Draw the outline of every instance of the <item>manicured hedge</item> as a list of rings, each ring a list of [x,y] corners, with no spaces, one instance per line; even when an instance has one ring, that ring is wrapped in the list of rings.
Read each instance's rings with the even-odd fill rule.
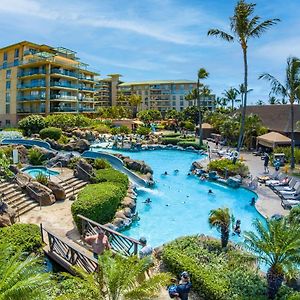
[[[106,169],[111,168],[111,166],[107,160],[99,158],[98,158],[94,160],[93,163],[93,167],[97,169],[97,170],[100,169]]]
[[[80,232],[81,232],[81,222],[77,216],[79,214],[80,214],[92,220],[101,224],[104,224],[110,221],[113,217],[118,207],[126,194],[127,188],[122,184],[115,182],[103,182],[105,183],[91,184],[85,187],[79,194],[77,200],[72,204],[71,209],[72,214],[75,222]]]
[[[171,133],[163,135],[163,138],[173,138],[180,137],[181,134],[179,133]]]
[[[247,176],[249,172],[249,168],[243,163],[237,160],[235,164],[229,159],[217,159],[219,160],[214,160],[209,163],[208,166],[209,171],[217,171],[220,175],[225,176],[226,171],[227,169],[227,176],[242,175],[240,176],[245,177]]]
[[[213,241],[206,242],[200,239],[196,236],[180,238],[166,245],[163,250],[162,258],[168,270],[177,275],[184,271],[186,271],[190,273],[194,291],[198,293],[201,298],[208,300],[222,300],[241,299],[245,300],[256,299],[265,299],[266,285],[265,280],[249,267],[251,259],[245,255],[240,251],[231,249],[225,254],[217,245],[221,244]]]
[[[39,133],[41,129],[45,128],[46,126],[45,120],[43,116],[37,115],[31,115],[29,116],[24,118],[18,122],[18,128],[22,130],[25,135],[28,136],[32,134],[33,133]]]
[[[128,178],[126,175],[116,170],[112,169],[98,169],[100,170],[96,170],[96,175],[93,181],[96,183],[109,182],[118,183],[126,187],[127,188],[129,183]]]
[[[181,141],[181,138],[179,137],[173,137],[169,138],[163,138],[161,139],[161,143],[165,145],[171,144],[173,145],[177,145],[177,143]]]
[[[55,141],[59,140],[62,134],[62,130],[60,128],[52,127],[49,127],[42,129],[39,134],[41,135],[39,136],[43,139],[49,138],[55,140]]]
[[[22,224],[18,223],[8,227],[0,228],[0,243],[6,243],[10,245],[14,250],[21,249],[22,252],[29,252],[27,253],[37,252],[41,251],[42,245],[42,241],[40,232],[40,228],[34,224]]]
[[[201,149],[206,149],[206,146],[199,146],[199,143],[198,143],[191,141],[181,141],[176,144],[179,146],[185,148],[192,146],[193,147],[196,149],[200,150]]]

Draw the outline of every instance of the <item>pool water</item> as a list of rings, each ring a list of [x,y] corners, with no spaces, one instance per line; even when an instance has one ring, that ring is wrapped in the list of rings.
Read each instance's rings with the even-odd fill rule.
[[[203,182],[197,176],[187,176],[192,163],[196,160],[203,159],[207,159],[207,157],[197,153],[174,150],[161,150],[134,152],[123,152],[110,150],[109,152],[118,152],[129,156],[134,159],[143,160],[153,168],[156,185],[152,188],[138,188],[137,206],[137,210],[140,217],[140,221],[135,221],[130,228],[122,233],[137,239],[144,235],[151,245],[155,247],[172,240],[180,236],[194,234],[203,234],[220,237],[216,229],[210,229],[208,222],[208,216],[211,209],[215,209],[221,207],[228,207],[235,218],[241,220],[241,230],[253,230],[252,223],[254,219],[264,220],[254,207],[250,205],[251,199],[258,196],[254,193],[244,188],[233,189],[223,185],[207,181]],[[229,238],[235,242],[242,242],[242,237],[232,236]],[[141,203],[149,198],[153,201],[149,204]],[[213,190],[213,194],[208,194],[209,189]],[[177,173],[173,172],[176,168],[180,171]],[[166,170],[169,175],[162,175]]]
[[[24,172],[28,174],[32,177],[35,178],[40,174],[42,174],[48,177],[51,176],[55,175],[59,175],[60,173],[61,172],[51,170],[45,167],[28,167],[24,169],[23,168],[23,173]]]

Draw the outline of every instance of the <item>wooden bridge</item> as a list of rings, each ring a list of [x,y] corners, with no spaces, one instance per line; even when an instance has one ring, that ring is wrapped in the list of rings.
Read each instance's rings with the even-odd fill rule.
[[[98,267],[98,261],[93,257],[92,253],[82,246],[66,239],[58,236],[51,231],[45,228],[41,225],[41,231],[42,239],[45,244],[44,251],[47,255],[62,267],[74,275],[75,273],[73,266],[79,266],[89,273],[96,271]],[[123,256],[129,256],[138,254],[139,241],[126,236],[107,227],[82,216],[78,215],[82,222],[83,237],[96,234],[96,228],[101,228],[107,236],[112,247],[112,251],[113,251]]]

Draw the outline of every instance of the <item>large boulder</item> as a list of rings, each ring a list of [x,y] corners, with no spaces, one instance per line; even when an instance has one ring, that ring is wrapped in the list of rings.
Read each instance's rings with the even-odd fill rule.
[[[23,172],[19,172],[16,176],[19,186],[22,188],[26,187],[26,186],[30,181],[31,183],[32,177],[28,174]]]
[[[80,159],[77,164],[74,170],[74,176],[82,180],[86,181],[90,181],[91,177],[94,176],[94,172],[93,168],[86,160],[82,159]]]
[[[54,165],[58,166],[67,167],[70,159],[74,157],[75,156],[71,153],[68,153],[64,154],[59,154],[54,157],[47,162],[47,166],[49,167],[53,167]]]
[[[47,186],[52,192],[54,194],[56,201],[61,201],[66,199],[66,195],[64,187],[61,184],[53,182],[54,181],[48,181]]]
[[[233,177],[229,177],[226,182],[229,187],[236,188],[240,187],[241,181],[237,178]]]
[[[60,144],[56,141],[48,138],[47,137],[45,141],[49,143],[52,149],[58,150],[58,151],[62,150],[63,146],[63,145]]]
[[[67,144],[63,146],[63,149],[67,151],[77,151],[81,153],[89,149],[90,148],[90,144],[87,140],[83,139],[77,139],[79,140],[71,141]]]
[[[133,199],[129,197],[125,197],[122,201],[121,203],[122,207],[126,208],[126,207],[130,208],[132,212],[135,212],[136,206],[136,201]]]
[[[5,227],[10,226],[16,222],[16,211],[8,206],[6,202],[0,201],[0,227]]]
[[[147,165],[144,161],[134,160],[128,157],[127,157],[123,159],[123,161],[127,167],[128,169],[141,172],[142,174],[146,174],[149,173],[153,174],[153,171],[150,166]]]
[[[52,192],[52,190],[42,184],[39,183],[35,181],[32,181],[26,185],[25,188],[26,191],[30,198],[38,202],[42,206],[50,205],[54,203],[56,200],[54,195]]]

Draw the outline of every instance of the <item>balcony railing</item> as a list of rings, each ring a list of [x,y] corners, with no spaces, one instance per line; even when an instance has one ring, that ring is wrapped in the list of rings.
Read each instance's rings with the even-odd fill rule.
[[[37,70],[39,71],[35,70],[36,71],[30,70],[32,71],[22,71],[18,72],[17,77],[22,77],[36,75],[45,75],[46,73],[46,71],[44,70]]]
[[[77,101],[77,96],[63,95],[50,95],[50,99],[52,100],[56,99],[54,100],[71,100],[75,101],[73,100]]]
[[[82,107],[78,109],[80,113],[81,112],[93,112],[94,110],[94,108],[88,107]]]
[[[67,70],[65,70],[54,68],[51,70],[51,74],[58,74],[67,76],[71,77],[78,78],[78,74],[74,72]]]
[[[95,91],[95,88],[89,87],[85,87],[81,86],[80,85],[79,90],[88,91]]]
[[[94,78],[85,76],[83,75],[79,75],[79,79],[84,80],[93,81],[94,83],[95,79]]]
[[[78,85],[69,83],[67,82],[50,82],[50,86],[53,87],[63,87],[67,88],[78,89]]]
[[[21,108],[17,108],[17,113],[31,114],[44,113],[45,113],[45,109],[44,108],[38,109],[29,109]]]
[[[17,101],[27,101],[42,100],[42,101],[45,100],[45,95],[32,95],[30,96],[19,96],[17,97]]]
[[[46,87],[46,83],[44,82],[36,82],[32,83],[28,83],[18,84],[17,87],[19,89],[33,88],[37,88]]]
[[[79,101],[83,101],[84,103],[84,101],[89,102],[93,102],[94,100],[94,98],[88,97],[84,97],[86,98],[79,99]]]
[[[50,107],[50,112],[76,112],[78,111],[76,107]]]

